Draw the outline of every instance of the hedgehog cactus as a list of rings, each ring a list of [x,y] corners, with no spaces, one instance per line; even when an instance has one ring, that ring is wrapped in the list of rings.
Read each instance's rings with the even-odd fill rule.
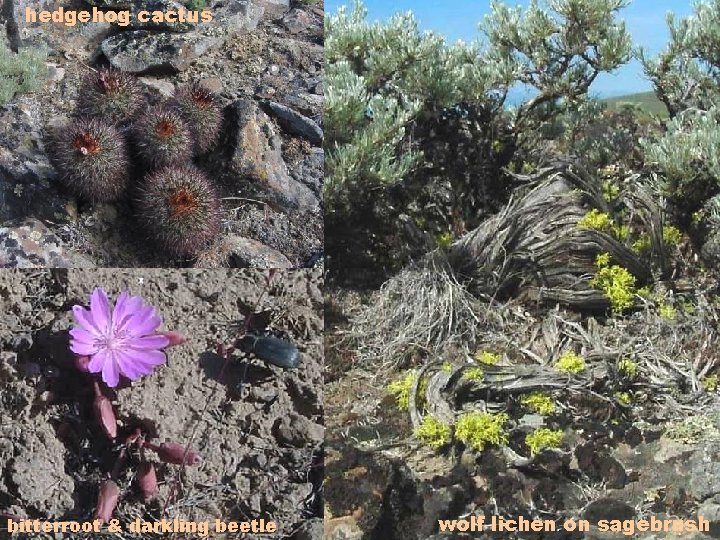
[[[211,149],[219,137],[222,120],[221,109],[214,94],[209,90],[198,83],[193,82],[177,90],[173,101],[174,105],[182,115],[191,129],[194,141],[194,150],[196,154],[202,154]]]
[[[51,158],[63,181],[69,189],[79,196],[85,197],[95,202],[115,200],[126,190],[129,176],[129,164],[127,144],[124,138],[117,129],[112,126],[93,119],[79,119],[55,133],[51,142]]]
[[[165,167],[146,177],[139,201],[139,208],[141,216],[155,238],[174,254],[182,256],[191,256],[198,253],[216,238],[220,225],[220,205],[218,196],[212,184],[203,172],[190,164]]]
[[[133,76],[113,68],[101,68],[87,76],[80,90],[78,98],[77,111],[79,115],[100,118],[105,121],[116,123],[124,122],[130,119],[137,113],[144,103],[144,99],[137,79]]]
[[[156,168],[175,163],[187,161],[191,157],[192,151],[192,136],[183,119],[177,111],[161,105],[150,109],[134,126],[134,137],[138,152],[143,160],[152,168]]]

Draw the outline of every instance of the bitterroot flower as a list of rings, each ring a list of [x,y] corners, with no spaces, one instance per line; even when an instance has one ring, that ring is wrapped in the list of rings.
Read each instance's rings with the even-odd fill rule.
[[[120,294],[113,309],[103,288],[96,288],[91,295],[89,310],[79,305],[73,306],[72,312],[79,325],[70,330],[71,340],[70,348],[75,354],[91,357],[87,366],[90,373],[102,373],[102,380],[110,387],[117,387],[121,374],[132,381],[151,373],[154,368],[165,363],[166,357],[162,349],[170,345],[171,339],[165,335],[156,334],[156,330],[162,323],[161,317],[156,314],[153,307],[145,304],[141,297],[131,296],[127,291]]]
[[[117,485],[113,480],[107,479],[100,486],[99,490],[97,507],[95,515],[95,519],[100,520],[101,524],[110,520],[117,504],[120,493],[119,487]]]
[[[97,422],[102,428],[104,432],[110,439],[114,440],[117,435],[117,421],[110,400],[102,394],[102,393],[96,381],[94,385],[95,397],[93,404],[93,411]]]

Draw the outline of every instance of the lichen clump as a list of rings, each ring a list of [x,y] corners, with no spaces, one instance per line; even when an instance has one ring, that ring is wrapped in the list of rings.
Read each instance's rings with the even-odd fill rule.
[[[618,361],[617,366],[619,372],[629,378],[635,378],[638,372],[638,367],[635,362],[628,358],[623,358]]]
[[[463,373],[463,379],[474,382],[481,382],[484,378],[484,370],[478,367],[471,367],[473,368],[466,369]]]
[[[584,358],[571,351],[568,351],[559,358],[554,365],[556,369],[562,372],[576,374],[583,372],[586,368],[586,364]]]
[[[603,291],[606,297],[609,301],[614,312],[622,313],[621,312],[634,306],[637,293],[636,282],[636,278],[624,267],[617,265],[610,265],[609,254],[604,253],[597,256],[596,261],[597,272],[595,276],[591,281],[591,285],[596,288]]]
[[[508,415],[503,413],[497,414],[470,412],[462,415],[458,420],[455,427],[455,436],[461,441],[467,444],[476,450],[483,451],[487,446],[508,444],[508,436],[504,429],[505,425],[509,419]]]
[[[547,416],[555,413],[556,409],[555,402],[549,394],[540,392],[534,392],[521,398],[521,404],[526,407],[538,413],[539,414]]]
[[[444,424],[431,415],[424,416],[422,423],[415,432],[415,436],[422,442],[431,448],[438,449],[450,443],[452,438],[452,431],[449,425]]]
[[[501,358],[499,354],[486,351],[478,351],[475,355],[475,360],[483,364],[490,365],[496,365],[500,362]]]
[[[577,222],[577,227],[583,229],[595,230],[607,232],[611,231],[613,226],[613,221],[609,214],[601,212],[596,209],[592,209],[581,219]]]
[[[417,378],[417,373],[411,370],[407,374],[396,381],[388,384],[387,388],[388,392],[394,395],[398,409],[405,411],[409,410],[410,402],[410,396],[411,390]],[[422,395],[424,395],[422,384],[418,387],[418,399]]]
[[[543,450],[549,448],[557,448],[562,444],[564,437],[562,430],[551,430],[547,428],[541,428],[527,435],[525,439],[525,443],[530,450],[531,456],[535,456]]]

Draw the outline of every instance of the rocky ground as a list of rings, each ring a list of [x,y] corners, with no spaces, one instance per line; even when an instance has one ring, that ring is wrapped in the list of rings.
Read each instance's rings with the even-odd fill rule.
[[[582,321],[571,313],[540,309],[516,301],[496,309],[507,326],[505,333],[483,333],[483,343],[503,343],[503,362],[512,370],[522,370],[520,350],[525,347],[522,335],[534,335],[549,347],[566,339],[545,334],[562,317],[571,327],[608,347],[605,352],[620,346],[658,362],[642,364],[629,390],[630,403],[619,402],[612,390],[612,363],[587,348],[595,379],[592,393],[558,390],[551,393],[560,408],[548,418],[524,412],[512,395],[506,395],[497,405],[510,414],[512,426],[508,445],[477,452],[458,442],[437,451],[421,444],[414,436],[409,413],[399,410],[386,385],[402,376],[405,369],[432,361],[420,354],[401,370],[380,360],[367,363],[351,336],[352,319],[377,301],[377,293],[336,288],[328,291],[326,303],[326,510],[325,537],[330,539],[485,538],[582,538],[595,540],[627,537],[619,533],[555,534],[448,535],[439,533],[437,520],[484,514],[557,520],[585,518],[593,524],[602,519],[696,518],[701,515],[711,523],[711,533],[641,533],[633,537],[647,539],[673,538],[714,539],[720,535],[720,488],[717,471],[720,454],[720,402],[716,388],[692,387],[684,370],[715,358],[717,339],[709,313],[698,313],[669,321],[641,312],[622,320],[589,318]],[[565,433],[562,446],[530,456],[522,440],[530,428],[542,422]],[[445,405],[451,408],[464,406],[458,394]],[[509,331],[513,317],[522,321],[516,335]],[[442,358],[447,362],[463,354],[450,350]],[[660,365],[671,366],[672,376],[666,378]],[[476,396],[491,402],[492,390]]]
[[[190,520],[243,520],[263,517],[277,521],[281,537],[302,539],[319,538],[322,530],[320,490],[322,474],[323,414],[322,397],[322,297],[318,270],[302,270],[271,274],[256,270],[7,270],[0,272],[0,397],[0,512],[31,518],[88,520],[94,513],[98,484],[112,468],[117,451],[98,430],[91,416],[92,386],[72,366],[67,331],[72,322],[70,306],[86,303],[93,288],[102,285],[112,298],[127,288],[156,307],[164,320],[161,330],[174,329],[191,338],[188,343],[168,350],[168,363],[151,375],[112,394],[122,435],[140,425],[156,442],[171,441],[189,443],[204,457],[200,466],[184,467],[159,465],[159,498],[144,504],[133,486],[132,470],[123,469],[117,479],[123,494],[115,515],[124,522],[139,517],[149,520],[175,516]],[[232,324],[251,312],[266,312],[269,330],[297,344],[303,357],[297,370],[282,370],[239,351],[221,377],[221,358],[214,353],[217,340],[229,342],[233,334]],[[246,384],[241,386],[244,362],[249,362]],[[110,534],[108,538],[142,537]]]
[[[93,23],[71,27],[25,23],[25,7],[55,9],[57,3],[4,0],[0,12],[1,39],[14,49],[41,46],[49,48],[47,81],[41,91],[19,95],[0,110],[0,266],[111,267],[148,267],[229,265],[235,267],[304,267],[316,265],[323,248],[322,206],[323,2],[292,0],[239,0],[206,2],[216,18],[209,25],[139,28]],[[150,104],[171,95],[178,85],[197,80],[218,94],[226,112],[223,133],[216,149],[199,164],[218,182],[223,202],[223,234],[212,251],[196,261],[173,259],[148,242],[148,235],[132,218],[132,200],[93,205],[70,196],[60,187],[46,154],[49,130],[63,124],[73,112],[81,80],[91,68],[110,64],[139,76]],[[89,9],[95,4],[104,7],[125,6],[128,2],[74,0],[65,4],[66,9]],[[136,0],[131,7],[172,8],[178,4],[169,0]]]

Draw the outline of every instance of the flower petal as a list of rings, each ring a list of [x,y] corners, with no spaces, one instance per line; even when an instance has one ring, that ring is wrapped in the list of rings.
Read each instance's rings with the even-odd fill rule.
[[[169,345],[169,340],[166,336],[160,335],[151,335],[149,336],[135,337],[129,340],[127,344],[129,348],[141,350],[161,349]]]
[[[162,323],[162,319],[156,315],[153,308],[149,308],[151,309],[148,316],[140,316],[134,317],[129,321],[125,328],[128,333],[135,336],[145,336],[154,332]]]
[[[108,332],[111,319],[110,303],[105,292],[102,288],[96,288],[91,295],[90,304],[90,309],[92,317],[100,331],[104,333]]]
[[[164,364],[166,361],[166,357],[163,352],[155,350],[141,350],[127,349],[123,352],[130,361],[140,364],[146,368],[149,368],[152,372],[152,368]]]
[[[93,344],[96,340],[96,336],[91,332],[81,327],[75,327],[68,332],[75,341],[84,343],[89,344]]]
[[[82,327],[89,332],[95,335],[100,336],[101,334],[90,311],[80,306],[75,305],[72,309],[73,315],[81,327]]]
[[[117,386],[119,382],[119,378],[120,374],[118,365],[116,359],[114,358],[114,354],[110,353],[107,358],[103,366],[102,371],[102,379],[108,386],[112,388]]]
[[[135,361],[123,351],[116,353],[117,362],[121,373],[128,378],[133,381],[138,379],[144,375],[150,374],[152,372],[152,368],[144,365]]]
[[[118,297],[115,303],[115,306],[113,310],[112,317],[113,324],[115,328],[118,328],[123,318],[127,313],[127,302],[130,296],[127,291],[123,291]]]
[[[76,354],[85,356],[94,355],[98,352],[98,348],[96,345],[76,340],[71,340],[70,347],[71,351]]]
[[[103,368],[107,358],[107,351],[103,349],[94,354],[91,359],[87,367],[89,372],[93,373],[97,373],[101,372]]]

